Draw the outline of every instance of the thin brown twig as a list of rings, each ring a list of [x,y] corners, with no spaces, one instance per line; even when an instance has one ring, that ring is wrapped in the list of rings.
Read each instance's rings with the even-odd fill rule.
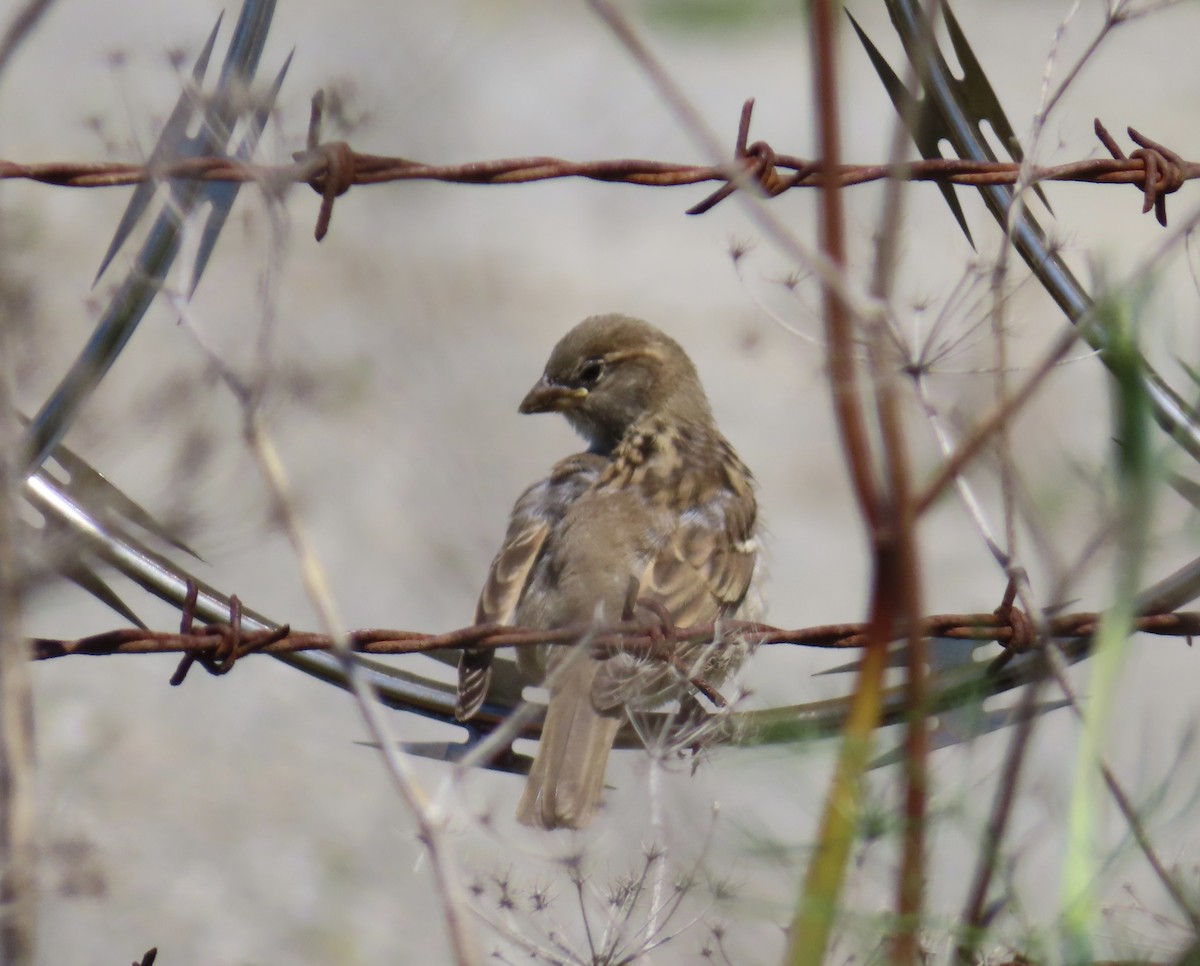
[[[970,434],[938,469],[915,497],[915,509],[918,516],[923,515],[943,492],[993,439],[997,432],[1009,425],[1016,414],[1026,406],[1037,390],[1077,343],[1085,337],[1084,329],[1086,319],[1064,331],[1038,364],[1031,370],[1019,387],[1003,399],[996,402],[993,407],[972,429]]]
[[[961,918],[959,940],[956,952],[956,962],[961,966],[968,966],[976,961],[976,953],[989,917],[987,901],[1000,856],[1000,847],[1017,795],[1021,773],[1035,722],[1038,717],[1037,709],[1045,682],[1045,673],[1039,673],[1025,690],[1017,707],[1015,724],[996,787],[996,793],[985,829],[971,885]]]
[[[830,284],[823,285],[826,352],[835,418],[858,509],[867,531],[873,566],[866,645],[832,780],[822,810],[816,848],[808,864],[792,918],[785,960],[797,966],[824,962],[856,829],[870,739],[880,720],[888,645],[900,626],[913,624],[916,584],[913,530],[917,516],[910,500],[906,453],[898,421],[885,415],[895,383],[882,374],[879,351],[882,329],[878,315],[870,316],[867,331],[872,337],[872,380],[866,379],[855,353],[852,308]],[[836,5],[830,0],[819,0],[811,5],[816,128],[822,156],[819,236],[822,253],[844,273],[847,263],[842,185],[836,176],[841,160]],[[908,946],[902,939],[892,952],[902,964],[909,962]],[[900,907],[908,906],[910,897],[902,875],[898,895]],[[884,169],[893,176],[895,166]]]
[[[4,71],[23,42],[31,33],[53,4],[53,0],[27,0],[24,6],[17,11],[4,34],[0,39],[0,72]]]
[[[1001,846],[1015,802],[1045,682],[1046,657],[1041,653],[1031,685],[1024,692],[1016,710],[1015,728],[1008,744],[976,862],[975,870],[962,915],[956,957],[959,964],[973,963],[988,920],[996,908],[986,905],[1000,857]],[[1016,522],[1016,481],[1013,467],[1011,423],[1007,419],[997,424],[995,447],[999,467],[1005,536],[1003,550],[990,537],[987,525],[965,479],[956,475],[955,482],[970,507],[977,509],[976,518],[988,544],[1010,581],[997,616],[1019,618],[1023,649],[1031,649],[1046,641],[1051,633],[1043,620],[1029,620],[1028,614],[1038,615],[1031,602],[1032,591],[1026,570],[1020,563]],[[1010,239],[1026,205],[1027,189],[1037,180],[1033,159],[1049,112],[1094,50],[1098,42],[1077,62],[1055,92],[1048,91],[1049,78],[1067,20],[1058,29],[1045,69],[1042,103],[1035,116],[1006,229]],[[992,305],[991,322],[997,364],[993,380],[994,407],[999,412],[1011,398],[1007,369],[1006,301],[1003,294],[1012,248],[1002,247],[991,280]],[[996,668],[1020,649],[1015,643],[992,667]],[[1103,143],[1102,127],[1097,118],[1096,130]],[[1019,598],[1023,611],[1013,607]]]
[[[15,501],[20,488],[21,441],[15,421],[6,419],[0,431],[0,962],[14,966],[31,966],[36,961],[37,917],[37,866],[35,848],[37,816],[35,805],[35,705],[29,665],[30,644],[22,632],[23,606],[19,524]],[[0,412],[14,412],[16,327],[0,324]]]
[[[188,327],[216,373],[230,391],[241,411],[243,437],[273,500],[273,513],[290,543],[299,568],[302,584],[323,626],[328,648],[341,664],[347,687],[358,707],[368,733],[378,749],[388,777],[412,813],[430,864],[456,966],[475,966],[482,960],[474,934],[467,928],[467,898],[448,854],[444,832],[445,818],[418,781],[408,757],[390,737],[376,694],[354,656],[321,562],[297,509],[284,463],[262,419],[260,405],[270,368],[269,339],[275,314],[275,281],[278,276],[278,254],[284,247],[279,236],[271,247],[267,283],[262,286],[262,315],[258,350],[259,372],[253,384],[245,383],[199,336],[195,326]],[[212,650],[195,657],[212,674],[226,674],[240,656],[269,647],[288,627],[270,628],[264,634],[245,634],[240,601],[231,595],[229,623],[206,626],[205,631],[216,633],[219,639]],[[282,233],[282,222],[273,206],[271,224],[275,233]],[[189,630],[192,616],[185,607],[180,631]]]
[[[17,546],[15,499],[20,478],[14,463],[22,447],[14,428],[7,426],[0,434],[0,961],[17,966],[30,966],[36,959],[37,916],[36,825],[34,800],[35,770],[34,702],[28,667],[29,643],[23,637],[21,627],[22,611]],[[0,39],[0,75],[11,64],[13,56],[51,6],[53,0],[29,0],[18,8]],[[12,357],[16,335],[12,326],[3,326],[0,336],[0,412],[12,412],[13,384]]]
[[[1200,913],[1184,893],[1180,885],[1164,865],[1131,801],[1105,759],[1097,758],[1096,763],[1107,788],[1153,872],[1176,906],[1188,921],[1194,931],[1200,932]],[[1049,671],[1058,687],[1064,694],[1073,713],[1079,721],[1083,722],[1083,715],[1076,695],[1059,661],[1050,658]]]
[[[891,939],[891,955],[899,965],[917,961],[924,896],[928,794],[929,723],[928,718],[929,676],[926,641],[913,620],[921,611],[921,571],[916,540],[916,519],[911,500],[912,478],[899,403],[895,367],[889,364],[890,330],[882,317],[869,328],[869,358],[877,395],[876,417],[881,428],[896,523],[896,543],[902,562],[898,570],[902,621],[911,625],[907,638],[906,701],[909,711],[905,734],[903,843],[896,895],[897,927]],[[895,279],[906,187],[903,174],[910,147],[908,132],[917,119],[898,113],[893,125],[888,167],[895,173],[886,183],[871,288],[872,297],[885,304],[890,300]],[[906,69],[905,88],[916,88],[918,57],[911,57]],[[932,23],[939,13],[938,0],[927,0],[925,16]]]
[[[0,432],[0,962],[17,966],[33,966],[37,929],[37,887],[34,842],[36,823],[34,800],[34,702],[28,665],[29,643],[22,635],[21,587],[15,502],[18,474],[14,461],[21,448],[14,432]],[[0,408],[8,409],[11,399],[8,366],[0,374]],[[0,336],[0,344],[14,341]]]
[[[978,851],[974,872],[961,918],[956,957],[960,966],[974,962],[988,919],[995,909],[986,905],[999,862],[1001,846],[1017,796],[1017,790],[1037,717],[1037,710],[1045,680],[1045,658],[1040,654],[1038,672],[1017,705],[1015,726],[1006,749],[1001,772]],[[999,470],[1004,533],[1003,548],[988,536],[984,538],[1008,577],[1008,586],[997,615],[1011,617],[1018,594],[1023,594],[1023,603],[1028,607],[1029,588],[1025,570],[1020,566],[1016,520],[1011,424],[1007,418],[996,425],[995,452]],[[999,412],[1011,398],[1007,369],[1006,300],[1003,296],[1012,248],[1003,245],[991,274],[989,289],[992,299],[990,318],[996,366],[992,381],[993,406]],[[1048,108],[1045,103],[1035,118],[1032,137],[1024,158],[1010,216],[1005,227],[1009,239],[1023,212],[1036,146]],[[1030,647],[1045,639],[1039,636],[1040,627],[1028,623],[1025,644]],[[969,484],[962,475],[955,475],[955,483],[964,499],[969,496]],[[969,502],[977,511],[977,525],[990,532],[978,503],[970,495]],[[1059,30],[1046,67],[1046,80],[1065,24]],[[999,669],[1018,649],[1013,646],[992,667]]]

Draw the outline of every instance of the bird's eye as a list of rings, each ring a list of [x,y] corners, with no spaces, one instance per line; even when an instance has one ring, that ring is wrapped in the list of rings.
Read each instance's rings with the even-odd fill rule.
[[[602,375],[604,368],[603,360],[597,359],[589,359],[584,363],[579,372],[579,380],[582,386],[590,388],[596,384]]]

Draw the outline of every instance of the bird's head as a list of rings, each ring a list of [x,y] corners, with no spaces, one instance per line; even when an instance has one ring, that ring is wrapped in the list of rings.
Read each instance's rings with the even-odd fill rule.
[[[680,345],[655,327],[627,316],[614,314],[589,317],[567,333],[553,349],[541,378],[527,394],[519,407],[520,413],[561,412],[589,442],[593,452],[608,452],[634,427],[649,417],[660,417],[677,424],[711,420],[710,408],[694,366]]]

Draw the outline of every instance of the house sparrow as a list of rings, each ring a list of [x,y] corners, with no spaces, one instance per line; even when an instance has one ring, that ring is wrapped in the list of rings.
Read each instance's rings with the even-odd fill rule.
[[[492,564],[477,607],[476,620],[543,629],[591,623],[598,626],[620,620],[631,596],[656,602],[678,627],[742,615],[755,598],[752,589],[758,557],[755,496],[751,474],[718,430],[693,363],[674,340],[645,322],[615,314],[590,317],[573,329],[555,346],[541,378],[520,403],[520,413],[561,412],[589,444],[587,451],[562,460],[517,500],[503,545]],[[603,660],[591,656],[583,644],[518,649],[518,667],[531,681],[547,683],[550,694],[540,744],[517,812],[521,823],[548,829],[585,827],[600,804],[608,756],[627,708],[652,705],[683,695],[683,678],[671,666],[622,653]],[[457,716],[464,721],[476,712],[486,696],[492,652],[465,650],[460,660]],[[740,648],[729,641],[699,656],[703,675],[718,680]]]

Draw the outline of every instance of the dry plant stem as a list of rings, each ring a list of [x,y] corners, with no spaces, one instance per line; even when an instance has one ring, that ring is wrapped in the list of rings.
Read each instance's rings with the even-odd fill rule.
[[[0,74],[6,68],[13,55],[22,43],[53,4],[53,0],[28,0],[22,8],[17,11],[0,41]]]
[[[429,856],[448,930],[455,963],[459,966],[473,966],[481,961],[474,937],[467,924],[469,904],[444,846],[442,817],[435,814],[429,799],[421,787],[407,759],[389,735],[379,706],[363,677],[349,644],[321,566],[306,533],[297,518],[282,462],[272,443],[253,414],[248,414],[245,429],[246,439],[273,494],[277,511],[300,565],[305,588],[329,634],[336,643],[334,650],[342,662],[347,678],[372,740],[377,744],[395,787],[414,815],[420,838]]]
[[[1080,6],[1079,0],[1075,0],[1056,31],[1044,75],[1041,106],[1035,117],[1035,140],[1044,126],[1044,121],[1098,50],[1101,44],[1114,25],[1114,21],[1110,11],[1100,29],[1074,63],[1053,94],[1048,94],[1048,83],[1056,53],[1067,26],[1075,16]],[[1027,160],[1034,152],[1032,143],[1026,154]],[[1029,180],[1022,174],[1022,180]]]
[[[882,522],[868,432],[862,406],[863,392],[857,369],[852,319],[842,298],[826,284],[823,289],[826,342],[835,416],[857,502],[870,536],[877,536]],[[831,47],[835,36],[831,23],[821,27],[825,17],[831,16],[826,0],[821,0],[812,7],[818,74],[817,94],[822,153],[825,160],[823,170],[830,179],[821,193],[821,242],[826,258],[843,273],[845,268],[844,222],[839,189],[830,177],[840,158],[840,138],[837,115],[835,58]]]
[[[21,612],[15,536],[15,498],[20,484],[16,458],[20,450],[15,420],[5,419],[0,435],[0,961],[8,966],[31,966],[35,961],[36,909],[33,704],[29,666],[29,643],[21,633]],[[13,413],[9,364],[14,356],[12,350],[13,326],[0,323],[0,413]]]
[[[862,403],[850,315],[843,299],[830,285],[824,285],[825,330],[835,414],[857,501],[872,541],[874,568],[869,636],[832,783],[829,788],[815,848],[791,924],[785,961],[796,966],[819,966],[824,961],[860,810],[861,782],[869,754],[870,738],[879,721],[888,648],[903,602],[905,580],[898,573],[904,554],[898,553],[896,507],[884,507],[880,498]],[[842,270],[845,264],[844,224],[840,195],[834,175],[840,158],[836,53],[835,0],[815,0],[810,9],[823,180],[821,216],[821,246],[830,262]]]
[[[1161,3],[1151,4],[1130,12],[1126,0],[1117,0],[1108,4],[1104,22],[1086,48],[1079,56],[1053,94],[1047,97],[1043,91],[1043,105],[1038,115],[1043,121],[1058,103],[1097,51],[1112,30],[1125,24],[1156,13],[1175,4],[1178,0],[1165,0]],[[1075,1],[1055,35],[1055,46],[1057,47],[1066,26],[1076,13],[1080,4]],[[1029,181],[1023,172],[1020,180]]]
[[[1149,838],[1141,818],[1106,760],[1098,757],[1096,762],[1106,786],[1152,870],[1181,913],[1188,921],[1194,931],[1200,933],[1200,914],[1187,897],[1179,884],[1166,868]],[[1048,654],[1048,671],[1068,701],[1073,714],[1081,724],[1084,720],[1084,715],[1058,655],[1052,651]]]
[[[23,634],[15,530],[17,521],[15,500],[21,484],[17,463],[21,439],[9,414],[15,411],[11,368],[15,331],[8,319],[0,323],[0,414],[5,414],[0,435],[0,962],[13,966],[32,966],[36,959],[37,907],[36,901],[34,712],[29,663],[31,645]],[[0,41],[0,75],[7,68],[14,53],[50,7],[53,0],[29,0],[15,15]]]
[[[1005,544],[1002,554],[1007,578],[1013,579],[1017,572],[1017,543],[1014,482],[1010,424],[1006,422],[999,427],[996,434],[996,455],[999,471]],[[1008,397],[1008,360],[1005,315],[1004,283],[1007,273],[1007,257],[1010,247],[1005,245],[992,278],[993,307],[990,313],[996,364],[993,380],[993,397],[996,406]],[[1034,612],[1027,599],[1022,602],[1027,612]]]
[[[953,483],[964,510],[990,554],[1004,573],[1009,569],[1007,555],[998,542],[984,512],[982,505],[968,479],[961,473],[953,477]],[[956,449],[956,443],[944,420],[941,410],[931,395],[928,384],[922,373],[918,372],[913,375],[914,393],[923,410],[936,444],[943,458],[948,460]]]
[[[1040,674],[1024,691],[1016,713],[1016,722],[997,784],[997,791],[984,833],[971,885],[962,915],[957,960],[964,966],[975,961],[975,953],[983,936],[985,906],[996,869],[1002,840],[1014,802],[1033,727],[1038,717],[1037,709],[1045,678]],[[1010,555],[1002,550],[995,540],[981,505],[967,479],[960,474],[954,478],[955,487],[967,513],[996,562],[1009,576],[1011,590],[1003,606],[1012,606],[1012,597],[1020,586],[1028,587],[1024,574],[1014,572]],[[914,380],[916,391],[943,457],[948,457],[954,448],[954,443],[929,395],[925,381],[918,372]],[[1048,640],[1048,633],[1040,612],[1036,612],[1034,625],[1038,641]]]
[[[957,959],[964,966],[973,962],[985,928],[985,906],[999,859],[1000,848],[1011,813],[1037,715],[1036,710],[1045,679],[1041,675],[1025,689],[1017,713],[1017,724],[1009,743],[964,910]],[[1040,616],[1040,611],[1031,606],[1027,578],[1017,564],[1014,486],[1011,447],[1011,419],[1016,414],[995,423],[1005,532],[1005,549],[995,555],[1010,579],[1010,593],[1005,602],[1011,605],[1012,592],[1020,592],[1025,613]],[[1017,397],[1009,395],[1007,373],[1007,343],[1004,318],[1004,288],[1011,245],[1002,246],[991,279],[993,306],[990,313],[997,364],[993,382],[995,413],[1006,409],[1006,401]],[[1060,27],[1047,63],[1040,111],[1035,115],[1033,132],[1026,150],[1007,226],[1009,237],[1024,209],[1025,189],[1031,181],[1032,160],[1049,111],[1083,64],[1082,58],[1054,96],[1047,96],[1047,80],[1064,27]],[[964,500],[970,489],[959,473],[953,477]],[[1039,641],[1046,641],[1044,625],[1037,627]],[[976,527],[987,528],[980,509]],[[988,545],[1000,551],[993,540],[985,536]],[[1032,390],[1036,384],[1030,379],[1024,390]],[[967,506],[978,506],[972,497]]]
[[[1120,7],[1110,7],[1102,27],[1051,96],[1048,91],[1051,73],[1064,32],[1079,7],[1077,0],[1058,29],[1045,68],[1042,97],[1042,103],[1034,116],[1030,144],[1026,145],[1026,155],[1008,218],[1008,228],[1010,235],[1024,214],[1025,190],[1034,175],[1032,161],[1050,113],[1087,62],[1091,60],[1110,30],[1120,22]],[[1196,914],[1183,899],[1180,890],[1167,874],[1126,797],[1106,764],[1101,759],[1098,764],[1104,779],[1153,869],[1168,892],[1196,927]],[[1009,552],[1014,548],[1014,528],[1012,487],[1008,427],[1003,426],[998,434],[1003,478],[1002,488],[1009,538]],[[979,918],[986,889],[986,882],[980,877],[978,894],[972,894],[973,907],[967,904],[973,918],[967,920],[969,928],[964,942],[978,943]],[[1054,674],[1076,715],[1082,721],[1082,715],[1055,653],[1051,651],[1044,656],[1050,672]],[[996,376],[996,397],[998,402],[1008,395],[1004,384],[1004,366],[1002,361]],[[985,843],[985,854],[990,853],[991,862],[995,863],[995,852],[1003,827],[995,829],[995,839]],[[1007,266],[1008,246],[1002,250],[996,273],[997,279]],[[1159,211],[1159,221],[1165,224],[1165,209]],[[1028,613],[1032,611],[1026,600],[1022,599]],[[1148,198],[1145,210],[1150,210],[1151,204]],[[1040,689],[1031,685],[1030,692]],[[997,311],[1003,303],[997,300]],[[1104,135],[1097,122],[1098,133]],[[1111,149],[1110,139],[1104,142]]]
[[[1034,710],[1043,685],[1040,679],[1028,688],[1021,705],[1017,732],[1013,735],[994,805],[986,830],[980,860],[963,915],[963,931],[958,949],[959,963],[972,962],[983,936],[984,908],[995,867],[1033,725]],[[1033,158],[1050,112],[1115,23],[1112,14],[1054,93],[1049,95],[1049,80],[1065,28],[1078,9],[1077,2],[1059,27],[1045,68],[1041,104],[1033,119],[1032,130],[1006,225],[1010,236],[1024,213],[1025,190],[1033,180]],[[997,443],[1005,516],[1007,553],[1009,558],[1010,587],[1021,593],[1025,613],[1041,615],[1029,602],[1030,590],[1023,571],[1015,565],[1016,549],[1014,498],[1009,427],[1007,421],[997,428]],[[997,357],[994,394],[998,407],[1008,397],[1006,351],[1003,317],[1003,282],[1007,271],[1009,246],[1002,248],[993,276],[994,311],[992,315]],[[1165,875],[1137,820],[1126,814],[1154,870]],[[1038,640],[1047,641],[1044,626],[1038,628]],[[1061,684],[1075,706],[1064,676]],[[1168,881],[1168,891],[1176,898],[1179,894]],[[1110,788],[1117,797],[1121,791],[1112,782]],[[1053,652],[1044,658],[1053,667]],[[1112,776],[1101,763],[1106,780]]]
[[[270,337],[275,317],[272,282],[278,275],[278,253],[283,250],[283,224],[277,208],[268,193],[268,215],[272,231],[268,252],[267,282],[264,287],[262,324],[255,350],[259,373],[252,387],[243,383],[222,359],[204,345],[195,326],[188,325],[201,348],[242,409],[244,437],[273,499],[273,510],[284,529],[300,567],[302,582],[342,667],[369,734],[378,747],[388,775],[417,822],[419,836],[429,856],[456,966],[475,966],[482,961],[473,935],[468,926],[469,904],[442,839],[443,819],[420,785],[406,755],[401,752],[389,734],[379,705],[357,662],[318,557],[297,514],[284,465],[270,437],[260,421],[260,405],[268,373]],[[181,307],[181,317],[186,321],[186,307]]]
[[[1008,747],[994,801],[980,845],[975,874],[963,916],[964,929],[958,950],[960,963],[966,964],[974,954],[985,929],[985,905],[997,867],[1001,847],[1017,794],[1021,773],[1030,745],[1042,683],[1040,678],[1027,687],[1018,708],[1017,726]],[[997,426],[995,448],[999,472],[1005,545],[997,558],[1010,582],[1005,604],[1011,607],[1013,595],[1020,594],[1023,611],[1040,619],[1041,611],[1033,606],[1025,572],[1018,562],[1014,480],[1011,439],[1011,420],[1004,420]],[[992,382],[994,405],[998,410],[1009,397],[1008,360],[1004,291],[1007,277],[1011,245],[1002,245],[991,276],[992,307],[989,313],[996,364]],[[1023,208],[1024,191],[1017,190],[1010,215],[1009,236]],[[1028,145],[1022,172],[1031,162],[1035,147]],[[1039,641],[1047,640],[1042,634],[1039,626]]]
[[[915,964],[921,955],[919,936],[922,916],[925,872],[925,847],[928,792],[928,716],[929,698],[927,642],[917,629],[921,605],[920,565],[915,534],[916,518],[912,507],[909,465],[895,376],[885,376],[878,393],[878,414],[890,479],[890,507],[895,520],[895,552],[898,562],[893,576],[897,583],[898,611],[895,618],[910,628],[907,641],[906,701],[909,715],[905,738],[905,783],[902,856],[897,891],[898,926],[893,938],[892,961],[898,964]],[[886,637],[877,646],[886,651]]]
[[[970,436],[915,497],[917,516],[926,512],[948,484],[977,456],[995,432],[1008,423],[1029,400],[1051,372],[1065,357],[1075,343],[1088,337],[1090,328],[1097,314],[1094,305],[1088,312],[1076,319],[1014,393],[999,403],[979,422]],[[1200,208],[1192,212],[1182,223],[1175,226],[1148,257],[1128,276],[1123,288],[1130,288],[1163,263],[1171,255],[1182,239],[1186,239],[1200,224]],[[1115,287],[1113,293],[1119,293],[1122,287]]]
[[[971,885],[961,918],[960,939],[956,954],[959,966],[968,966],[976,962],[976,952],[982,940],[985,927],[985,906],[998,863],[1001,843],[1015,801],[1022,768],[1026,759],[1033,728],[1038,718],[1037,709],[1045,677],[1041,675],[1025,689],[1017,711],[1017,718],[996,788],[996,794],[985,830]]]
[[[650,842],[642,846],[656,849],[654,855],[647,860],[655,863],[651,890],[650,911],[646,929],[647,937],[653,937],[658,933],[660,915],[663,909],[663,898],[666,890],[668,870],[667,855],[667,826],[665,821],[662,782],[663,764],[659,755],[651,754],[648,761],[649,771],[648,789],[650,805]]]
[[[1062,39],[1068,25],[1078,11],[1079,3],[1075,1],[1057,28],[1044,68],[1040,105],[1033,117],[1030,136],[1025,146],[1006,226],[1007,240],[1011,243],[1016,227],[1025,216],[1027,192],[1034,179],[1034,160],[1048,116],[1085,64],[1094,54],[1110,26],[1108,22],[1077,61],[1057,89],[1051,95],[1049,83]],[[1013,247],[1008,244],[1001,247],[991,277],[992,309],[990,313],[997,364],[993,380],[995,406],[999,406],[1008,396],[1007,363],[1007,340],[1005,336],[1005,307],[1004,289]],[[1008,568],[1011,579],[1016,543],[1010,424],[1004,422],[997,429],[997,454],[1000,471]]]
[[[1017,709],[1016,722],[997,784],[996,795],[981,844],[975,872],[961,918],[960,942],[957,951],[957,961],[964,965],[974,962],[984,925],[985,905],[998,862],[1000,846],[1013,805],[1034,724],[1038,716],[1036,712],[1045,678],[1039,675],[1025,690]],[[981,505],[967,479],[960,474],[954,478],[954,484],[967,513],[998,565],[1007,573],[1012,571],[1009,557],[996,542]],[[916,394],[924,409],[932,431],[943,457],[949,457],[954,448],[954,443],[929,395],[927,384],[918,372],[914,378]],[[1048,639],[1044,626],[1035,623],[1039,641]],[[1018,577],[1010,577],[1014,591]]]
[[[850,284],[841,266],[832,261],[826,254],[809,249],[768,209],[761,192],[738,165],[728,162],[726,153],[682,91],[642,41],[627,20],[609,0],[587,0],[588,4],[613,32],[642,69],[689,134],[714,165],[713,171],[721,179],[738,186],[737,196],[761,231],[787,256],[820,279],[843,300],[849,311],[859,318],[875,317],[878,308],[867,303],[856,288]],[[840,166],[827,162],[811,185],[836,184],[844,172]],[[888,169],[876,166],[874,180],[888,176]],[[806,168],[811,166],[794,158]],[[0,177],[4,163],[0,162]]]
[[[889,364],[889,330],[881,320],[869,330],[869,353],[877,396],[877,418],[881,431],[891,488],[890,503],[896,518],[896,549],[901,561],[898,571],[901,618],[908,627],[906,693],[909,716],[905,738],[904,772],[905,776],[903,839],[896,905],[898,924],[891,943],[892,960],[900,965],[916,963],[920,955],[919,934],[923,909],[928,791],[928,671],[926,638],[917,631],[921,605],[920,567],[915,534],[916,517],[911,503],[911,476],[900,410],[896,367]],[[885,186],[882,224],[879,234],[871,293],[880,304],[889,304],[896,269],[905,190],[901,167],[909,150],[908,131],[913,120],[899,115],[894,119],[889,156],[890,176]],[[909,58],[904,83],[909,91],[917,88],[916,58]],[[940,10],[938,0],[929,0],[924,13],[931,25]]]
[[[949,484],[958,477],[992,439],[995,433],[1009,424],[1016,415],[1077,342],[1083,338],[1087,321],[1082,319],[1079,324],[1068,326],[1053,346],[1015,392],[997,403],[992,409],[975,427],[971,434],[935,473],[933,479],[914,495],[915,511],[918,517],[926,512]]]

